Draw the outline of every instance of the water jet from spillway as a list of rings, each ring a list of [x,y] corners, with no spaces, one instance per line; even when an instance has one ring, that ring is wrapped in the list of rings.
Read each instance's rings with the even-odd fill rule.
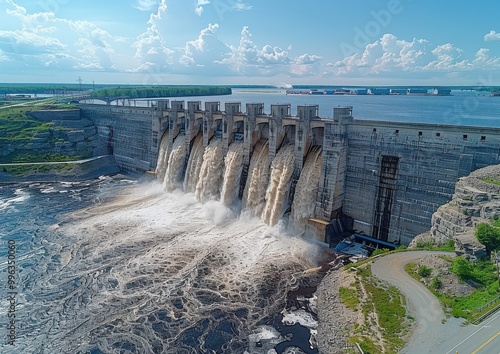
[[[229,206],[238,198],[239,184],[243,167],[243,155],[244,151],[242,142],[234,142],[229,148],[226,156],[224,160],[225,167],[220,200],[224,205]]]
[[[294,171],[294,163],[295,159],[294,154],[294,145],[286,145],[280,149],[272,163],[271,170],[271,176],[268,188],[266,194],[266,204],[263,213],[262,218],[266,224],[272,226],[276,225],[278,221],[282,216],[286,208],[286,202],[290,185],[291,178]]]
[[[195,193],[196,187],[199,177],[201,168],[203,161],[204,150],[203,145],[203,138],[201,134],[199,134],[195,137],[187,165],[185,178],[184,183],[184,192],[189,193]]]
[[[168,191],[172,191],[180,187],[180,183],[184,166],[185,156],[185,136],[178,136],[173,145],[172,150],[169,157],[165,175],[163,183],[164,189]]]
[[[269,144],[267,140],[259,140],[255,146],[249,167],[247,181],[243,196],[243,206],[247,209],[251,210],[256,216],[260,216],[265,205],[266,199],[266,192],[269,181],[270,170],[269,161]]]
[[[168,145],[168,132],[166,132],[161,140],[160,145],[157,163],[156,171],[156,179],[160,181],[163,181],[164,179],[167,167],[168,161],[169,156],[167,155]]]
[[[314,217],[315,207],[318,190],[318,185],[321,173],[322,155],[322,150],[320,146],[314,146],[309,153],[300,175],[295,191],[290,218],[299,229],[303,231],[308,219]]]
[[[204,202],[220,197],[220,187],[222,178],[224,158],[223,157],[223,147],[221,139],[213,139],[205,149],[203,157],[203,162],[201,167],[198,181],[196,187],[195,193],[197,200]]]

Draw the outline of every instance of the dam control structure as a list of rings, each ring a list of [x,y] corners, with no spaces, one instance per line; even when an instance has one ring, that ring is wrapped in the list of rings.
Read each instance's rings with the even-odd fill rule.
[[[203,147],[207,147],[212,139],[221,139],[223,155],[227,154],[232,143],[243,143],[242,167],[239,182],[238,198],[243,197],[253,153],[259,141],[266,141],[269,166],[283,146],[293,145],[294,162],[288,196],[290,206],[307,156],[315,148],[321,147],[321,166],[313,213],[309,221],[310,230],[314,230],[318,240],[331,243],[331,235],[325,232],[326,227],[342,216],[348,216],[352,222],[352,229],[381,240],[393,243],[408,244],[417,235],[430,229],[432,215],[437,208],[451,199],[457,180],[475,170],[490,165],[500,163],[500,129],[478,127],[362,120],[354,119],[352,107],[334,107],[332,118],[318,117],[318,105],[297,106],[297,114],[291,116],[291,104],[274,104],[267,114],[263,103],[247,103],[244,111],[240,102],[226,103],[222,108],[219,102],[183,101],[156,100],[148,102],[147,107],[86,104],[80,104],[81,115],[94,123],[98,130],[100,145],[96,153],[112,154],[124,172],[139,173],[154,170],[158,163],[160,145],[164,146],[166,157],[172,151],[176,138],[183,136],[185,159],[180,175],[184,176],[195,138],[202,136]]]

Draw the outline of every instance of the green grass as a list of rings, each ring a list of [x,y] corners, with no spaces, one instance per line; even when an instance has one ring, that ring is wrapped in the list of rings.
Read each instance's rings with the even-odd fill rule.
[[[353,310],[357,310],[357,305],[358,307],[359,301],[357,291],[355,288],[350,288],[340,287],[339,289],[339,293],[341,301],[349,308]]]
[[[6,158],[10,160],[14,160],[13,163],[26,163],[25,165],[5,166],[0,166],[0,171],[12,174],[15,176],[22,177],[39,173],[65,173],[70,171],[77,165],[73,163],[48,165],[39,165],[28,164],[31,162],[62,162],[78,160],[86,157],[84,156],[74,156],[48,152],[50,153],[18,153]],[[0,162],[3,162],[1,157]],[[6,162],[10,163],[11,161]]]
[[[481,179],[483,180],[483,181],[491,184],[500,185],[500,181],[498,180],[496,180],[490,177],[489,177]]]
[[[354,336],[348,341],[351,343],[358,343],[365,354],[377,354],[381,353],[381,348],[377,345],[369,338],[362,336]]]
[[[348,288],[339,288],[340,300],[348,307],[356,310],[360,308],[365,318],[365,325],[354,328],[355,335],[349,339],[350,343],[358,342],[365,353],[380,353],[384,349],[388,353],[397,353],[405,344],[403,339],[408,332],[409,321],[406,312],[406,300],[399,290],[393,286],[386,286],[379,282],[372,276],[370,266],[367,265],[356,268],[356,275],[357,281]],[[374,334],[373,329],[377,326],[383,338],[384,347],[382,348],[372,340]],[[363,299],[361,286],[363,286],[367,296],[366,301],[359,302],[362,297]],[[378,323],[371,320],[370,313],[377,313]]]
[[[36,120],[26,113],[30,111],[54,109],[72,109],[77,108],[73,105],[59,104],[48,102],[47,103],[36,105],[30,105],[7,108],[0,110],[0,141],[15,141],[31,139],[36,132],[45,131],[49,131],[49,129],[65,129],[63,128],[54,127],[53,122],[44,122]]]
[[[50,152],[45,153],[27,152],[17,152],[4,157],[0,157],[0,163],[21,163],[44,162],[62,162],[80,160],[89,156],[77,155],[68,155]]]
[[[45,165],[26,165],[6,166],[2,167],[2,172],[7,172],[12,174],[18,177],[23,177],[39,173],[63,173],[71,171],[75,168],[76,164],[72,163],[65,164]]]
[[[461,297],[456,297],[440,291],[440,287],[436,287],[436,283],[442,280],[434,278],[427,287],[440,301],[444,309],[445,313],[457,318],[463,318],[471,322],[495,306],[495,304],[480,310],[480,308],[500,295],[500,291],[496,280],[496,276],[493,270],[491,262],[483,261],[471,266],[471,277],[475,277],[475,282],[480,283],[478,279],[487,282],[487,286],[481,287],[473,291],[470,295]],[[408,273],[418,281],[422,278],[418,273],[418,266],[414,263],[408,263],[405,268]],[[450,264],[450,271],[453,268]]]
[[[416,249],[420,250],[439,251],[450,252],[454,252],[455,250],[455,243],[453,240],[449,240],[448,242],[442,245],[437,245],[432,241],[425,242],[423,241],[418,241],[416,247]]]

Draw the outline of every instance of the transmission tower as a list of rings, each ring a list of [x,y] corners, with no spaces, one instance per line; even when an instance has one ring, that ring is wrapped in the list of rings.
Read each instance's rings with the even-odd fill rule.
[[[76,81],[79,82],[79,89],[81,93],[82,90],[82,81],[83,81],[80,76],[79,77]]]

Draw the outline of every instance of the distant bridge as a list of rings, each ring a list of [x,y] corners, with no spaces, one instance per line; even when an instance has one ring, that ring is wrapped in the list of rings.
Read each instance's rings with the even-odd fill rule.
[[[73,99],[79,102],[77,103],[88,103],[92,104],[97,103],[94,101],[104,101],[108,105],[115,101],[117,106],[132,106],[130,101],[133,100],[130,96],[105,97],[91,97],[91,96],[87,94],[88,95],[83,95]],[[80,101],[84,101],[85,102],[80,102]]]

